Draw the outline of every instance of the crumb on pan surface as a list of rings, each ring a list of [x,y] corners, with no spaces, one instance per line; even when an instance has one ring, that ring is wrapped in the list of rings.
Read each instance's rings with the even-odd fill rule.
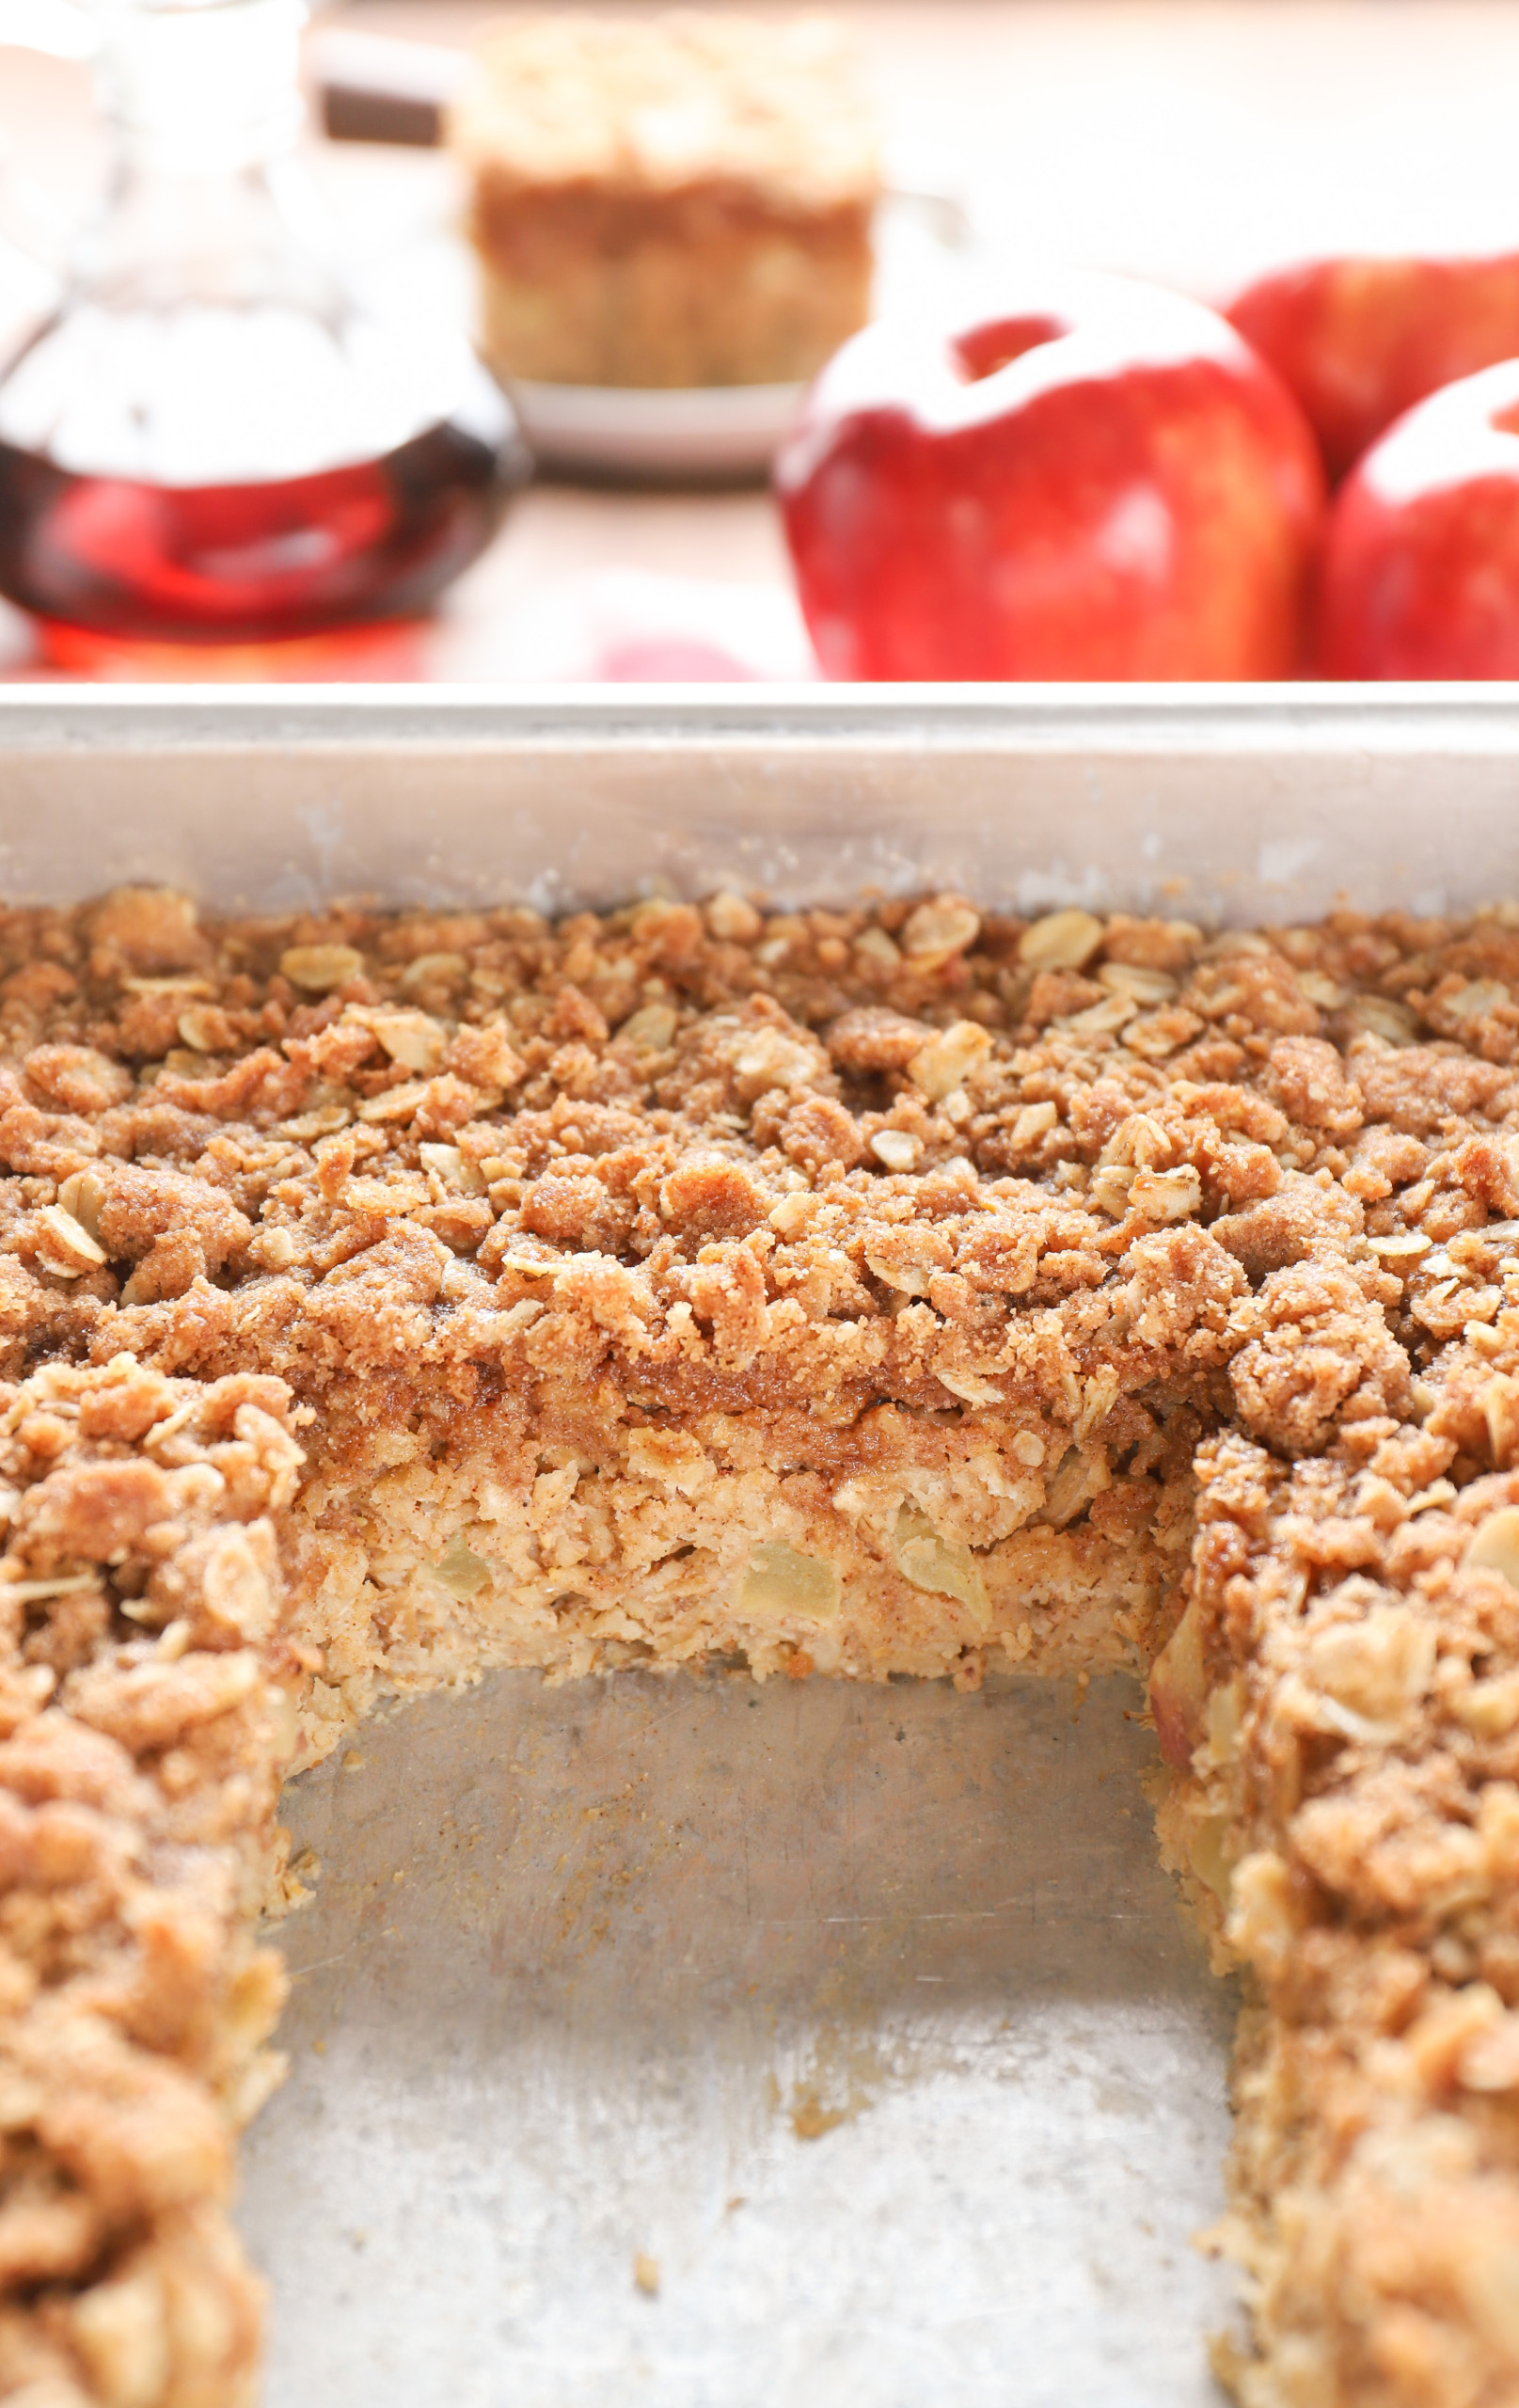
[[[1256,2353],[1227,2370],[1250,2408],[1491,2408],[1519,2398],[1519,925],[1337,915],[1320,927],[1208,936],[1187,923],[1061,911],[1028,924],[946,895],[852,911],[763,912],[734,894],[546,923],[527,910],[202,922],[181,896],[136,889],[77,911],[0,914],[0,2393],[40,2408],[220,2408],[254,2396],[261,2300],[227,2217],[233,2132],[274,2082],[280,1967],[252,1929],[267,1884],[290,1890],[274,1819],[279,1778],[336,1747],[377,1697],[528,1663],[561,1677],[632,1664],[747,1663],[757,1677],[1148,1668],[1172,1777],[1161,1835],[1224,1959],[1250,1967],[1226,2247],[1249,2271]]]
[[[875,124],[851,47],[827,19],[759,20],[679,10],[652,20],[567,13],[527,14],[498,27],[481,45],[469,87],[451,114],[450,140],[470,183],[469,227],[482,264],[483,347],[500,373],[552,383],[672,388],[791,382],[810,377],[868,315],[872,269],[871,214],[881,186]]]

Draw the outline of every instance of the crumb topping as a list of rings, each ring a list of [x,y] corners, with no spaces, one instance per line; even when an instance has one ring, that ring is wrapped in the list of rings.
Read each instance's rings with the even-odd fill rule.
[[[836,25],[817,16],[768,22],[675,10],[651,21],[562,12],[526,17],[496,27],[479,49],[474,82],[452,114],[451,139],[464,157],[505,188],[592,188],[630,196],[708,187],[766,198],[774,207],[814,209],[873,198],[878,185],[877,136],[852,50]]]
[[[981,917],[962,899],[766,918],[736,895],[697,909],[660,901],[550,928],[532,913],[323,917],[202,928],[178,898],[134,893],[80,915],[14,914],[0,923],[0,1155],[12,1174],[0,1199],[0,1269],[14,1298],[13,1366],[50,1349],[103,1361],[119,1352],[199,1376],[256,1364],[313,1392],[333,1369],[488,1356],[563,1401],[609,1370],[673,1409],[890,1397],[924,1408],[1045,1398],[1066,1380],[1073,1422],[1096,1376],[1116,1394],[1227,1375],[1234,1414],[1259,1441],[1291,1456],[1321,1448],[1346,1421],[1407,1410],[1409,1379],[1474,1312],[1498,1306],[1476,1232],[1519,1206],[1519,1020],[1500,974],[1519,972],[1519,936],[1498,918],[1463,927],[1339,915],[1322,927],[1208,939],[1185,925],[1058,912],[1032,925]]]
[[[292,1690],[299,1671],[281,1635],[281,1578],[274,1516],[291,1500],[301,1460],[285,1389],[249,1373],[207,1384],[171,1381],[123,1354],[99,1369],[55,1361],[0,1388],[0,1509],[7,1521],[0,1599],[0,2385],[8,2397],[165,2402],[241,2399],[256,2367],[261,2296],[226,2223],[233,2133],[277,2081],[280,2064],[263,2048],[285,1994],[279,1957],[249,1936],[268,1876],[275,1798],[293,1732]]]

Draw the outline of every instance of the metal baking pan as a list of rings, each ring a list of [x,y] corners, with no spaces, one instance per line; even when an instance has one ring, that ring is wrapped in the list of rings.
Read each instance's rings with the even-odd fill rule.
[[[315,1904],[289,1923],[291,2078],[247,2139],[241,2222],[274,2286],[268,2408],[1203,2408],[1214,2394],[1203,2339],[1233,2315],[1231,2278],[1189,2245],[1221,2206],[1230,1992],[1212,1981],[1155,1858],[1143,1782],[1154,1750],[1124,1684],[869,1687],[634,1676],[560,1687],[511,1674],[385,1716],[287,1797],[297,1843],[322,1861]],[[338,893],[457,903],[514,897],[551,910],[734,882],[793,902],[941,885],[1028,911],[1068,900],[1221,920],[1292,920],[1349,901],[1437,911],[1519,894],[1519,691],[1244,689],[530,694],[0,692],[0,893],[68,900],[129,877],[178,881],[220,907],[288,908]]]
[[[947,885],[1030,911],[1059,901],[1160,908],[1224,921],[1311,914],[1351,889],[1364,909],[1473,903],[1516,883],[1511,848],[1519,837],[1519,688],[1256,687],[1232,688],[556,689],[229,689],[0,688],[0,890],[13,897],[82,895],[120,878],[173,879],[221,907],[292,908],[342,892],[436,902],[526,899],[548,911],[734,880],[788,901]]]

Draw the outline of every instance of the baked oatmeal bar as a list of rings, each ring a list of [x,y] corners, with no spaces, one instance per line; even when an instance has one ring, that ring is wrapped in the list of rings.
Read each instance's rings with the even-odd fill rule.
[[[1061,911],[1026,924],[953,897],[766,916],[735,894],[546,923],[527,910],[202,922],[182,897],[130,890],[80,911],[0,915],[0,1290],[5,1314],[0,1612],[0,2395],[37,2408],[223,2408],[254,2396],[260,2299],[228,2221],[233,2132],[270,2085],[281,1976],[253,1921],[278,1859],[278,1779],[330,1751],[377,1699],[518,1663],[562,1677],[637,1664],[748,1665],[756,1677],[1150,1668],[1156,1724],[1173,1773],[1161,1835],[1225,1961],[1248,1968],[1227,2248],[1248,2271],[1257,2347],[1226,2368],[1248,2408],[1507,2408],[1519,2395],[1519,912],[1449,924],[1338,913],[1321,927],[1207,936],[1188,923]]]
[[[469,180],[469,229],[481,262],[483,351],[500,375],[575,385],[665,388],[789,382],[811,377],[868,315],[873,261],[870,220],[879,189],[876,132],[853,56],[839,29],[821,19],[765,20],[693,11],[642,19],[557,12],[507,19],[480,47],[472,85],[451,112],[449,139]]]

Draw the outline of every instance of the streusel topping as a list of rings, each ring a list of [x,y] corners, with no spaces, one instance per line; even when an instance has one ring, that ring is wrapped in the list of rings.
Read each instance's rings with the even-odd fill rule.
[[[482,44],[473,85],[454,114],[453,141],[467,162],[505,187],[581,187],[631,195],[707,188],[765,198],[777,208],[815,209],[873,198],[879,182],[876,133],[854,52],[838,25],[816,16],[777,22],[677,9],[653,21],[555,11],[502,24]]]

